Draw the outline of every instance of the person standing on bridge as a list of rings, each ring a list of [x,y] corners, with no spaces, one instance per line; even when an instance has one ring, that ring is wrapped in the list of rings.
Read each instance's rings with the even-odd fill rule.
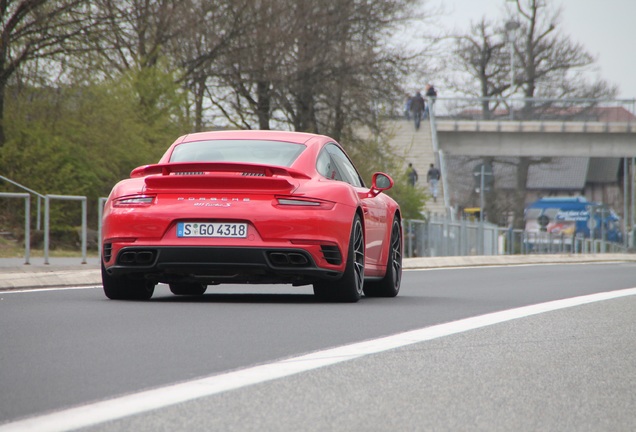
[[[425,106],[425,102],[424,99],[419,91],[417,91],[411,100],[411,104],[410,109],[413,115],[415,130],[419,130],[422,117]]]
[[[434,103],[437,96],[437,92],[431,83],[427,84],[425,88],[426,88],[425,96],[426,96],[429,102],[426,106],[424,110],[423,118],[425,119],[428,118],[430,105]]]
[[[432,193],[434,202],[436,202],[438,193],[438,183],[441,177],[440,170],[435,167],[433,163],[431,163],[427,175],[427,181],[429,184],[431,192]]]

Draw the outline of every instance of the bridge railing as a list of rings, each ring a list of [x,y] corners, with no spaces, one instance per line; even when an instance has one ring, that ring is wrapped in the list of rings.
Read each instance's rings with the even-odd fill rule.
[[[636,124],[636,99],[587,99],[583,98],[571,99],[529,98],[471,98],[437,97],[434,101],[435,115],[438,121],[450,120],[493,121],[541,121],[599,123],[613,123]]]

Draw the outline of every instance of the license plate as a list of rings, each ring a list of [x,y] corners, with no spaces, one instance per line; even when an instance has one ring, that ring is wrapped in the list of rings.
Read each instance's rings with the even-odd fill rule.
[[[228,238],[243,238],[247,237],[247,223],[238,223],[216,222],[212,223],[204,222],[181,222],[177,224],[177,237],[189,237]]]

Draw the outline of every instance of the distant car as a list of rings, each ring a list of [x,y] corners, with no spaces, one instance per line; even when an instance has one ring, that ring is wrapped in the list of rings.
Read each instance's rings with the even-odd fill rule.
[[[403,242],[400,208],[394,200],[382,192],[392,187],[394,181],[385,173],[374,173],[371,188],[366,186],[350,159],[336,141],[326,136],[305,133],[274,131],[222,131],[195,133],[180,137],[171,145],[157,164],[138,167],[131,172],[131,176],[115,185],[105,205],[102,234],[102,278],[105,295],[111,299],[150,299],[158,282],[168,284],[172,293],[179,295],[203,295],[209,285],[228,283],[313,285],[313,294],[325,301],[356,302],[362,296],[395,297],[401,284]]]

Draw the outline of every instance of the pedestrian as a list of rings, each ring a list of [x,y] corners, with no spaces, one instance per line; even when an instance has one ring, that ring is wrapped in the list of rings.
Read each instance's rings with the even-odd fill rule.
[[[425,107],[425,103],[424,99],[419,91],[417,91],[411,100],[411,104],[410,109],[413,115],[415,130],[419,130],[423,112]]]
[[[404,113],[407,120],[408,121],[410,121],[411,117],[411,110],[412,96],[408,94],[406,94],[405,100],[405,104]]]
[[[427,98],[432,98],[434,102],[434,100],[437,96],[437,92],[433,85],[429,83],[426,86],[426,91],[425,96],[426,94]]]
[[[425,88],[426,90],[425,95],[428,100],[428,104],[426,104],[423,115],[424,119],[428,118],[430,105],[435,102],[435,98],[437,97],[437,92],[433,85],[429,83],[428,83]]]
[[[414,187],[418,179],[418,174],[414,167],[413,167],[412,163],[409,163],[407,169],[407,178],[409,186]]]
[[[431,192],[432,193],[434,202],[436,202],[438,193],[438,183],[441,177],[440,170],[435,167],[433,163],[431,163],[427,175],[427,181],[429,184]]]

